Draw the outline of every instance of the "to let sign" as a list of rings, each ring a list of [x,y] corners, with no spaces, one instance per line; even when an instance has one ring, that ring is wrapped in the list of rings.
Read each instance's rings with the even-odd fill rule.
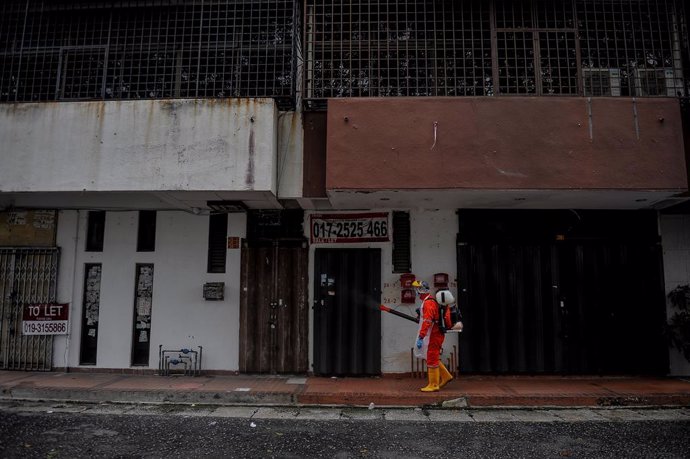
[[[389,241],[388,213],[359,213],[337,214],[312,214],[310,218],[310,234],[312,243],[344,243],[367,242],[385,242]]]
[[[69,304],[65,303],[44,303],[42,304],[31,304],[25,305],[23,312],[23,323],[22,325],[23,335],[43,335],[68,334]]]

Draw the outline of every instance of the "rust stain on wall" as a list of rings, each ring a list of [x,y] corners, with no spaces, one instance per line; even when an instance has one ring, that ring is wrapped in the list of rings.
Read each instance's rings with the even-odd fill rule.
[[[254,160],[255,158],[255,135],[253,125],[253,119],[252,117],[250,128],[248,143],[248,160],[245,181],[249,188],[253,188],[255,180]]]

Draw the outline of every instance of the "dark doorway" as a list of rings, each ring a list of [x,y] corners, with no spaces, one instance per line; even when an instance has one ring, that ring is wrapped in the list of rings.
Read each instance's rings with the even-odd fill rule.
[[[242,248],[240,307],[240,371],[244,373],[306,373],[308,369],[308,249],[305,242],[276,241],[270,243],[254,246],[246,245]]]
[[[460,278],[460,297],[465,326],[461,339],[461,369],[468,372],[496,373],[638,374],[665,374],[668,370],[668,353],[663,335],[665,308],[660,248],[654,212],[538,211],[462,211],[458,247],[458,270]]]
[[[316,249],[315,254],[314,293],[314,373],[320,375],[378,375],[381,371],[381,314],[379,308],[381,293],[381,249]]]

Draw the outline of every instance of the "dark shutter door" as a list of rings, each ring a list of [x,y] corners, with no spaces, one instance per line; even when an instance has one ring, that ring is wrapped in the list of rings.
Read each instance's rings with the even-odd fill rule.
[[[550,245],[475,244],[461,243],[458,247],[460,286],[460,306],[463,314],[464,330],[460,335],[460,360],[461,370],[469,372],[491,372],[510,373],[533,372],[559,372],[564,370],[562,337],[561,333],[562,321],[558,306],[558,287],[559,277],[557,253]]]
[[[321,375],[378,375],[381,370],[381,314],[379,309],[381,290],[380,249],[316,249],[315,254],[314,297],[314,373]]]
[[[567,365],[568,370],[573,373],[606,374],[665,374],[668,370],[668,353],[663,334],[665,316],[660,247],[656,244],[625,242],[594,242],[565,244],[559,248],[563,278],[562,282],[561,311],[566,319],[564,328]]]
[[[582,211],[567,221],[568,213],[520,211],[514,214],[507,212],[464,212],[464,233],[458,244],[459,295],[465,327],[460,337],[461,370],[469,372],[498,373],[645,374],[665,374],[668,370],[668,353],[664,338],[665,304],[660,248],[656,236],[656,215],[645,213],[622,212],[615,214]]]

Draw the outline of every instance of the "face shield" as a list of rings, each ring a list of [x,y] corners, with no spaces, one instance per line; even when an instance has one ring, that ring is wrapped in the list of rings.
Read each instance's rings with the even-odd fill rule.
[[[420,295],[429,294],[430,290],[428,283],[424,281],[415,280],[412,284],[416,291],[417,295],[422,296]]]

